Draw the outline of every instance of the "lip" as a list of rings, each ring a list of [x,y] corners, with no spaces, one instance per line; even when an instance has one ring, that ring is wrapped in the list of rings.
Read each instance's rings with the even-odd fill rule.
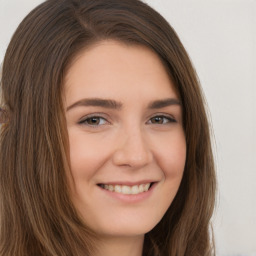
[[[149,183],[153,183],[149,189],[148,191],[137,194],[124,194],[110,191],[103,188],[99,186],[98,187],[105,195],[113,199],[124,202],[125,203],[138,203],[143,201],[150,197],[154,191],[156,186],[157,186],[158,182],[148,181],[142,181],[138,182],[122,182],[104,183],[105,184],[120,185],[124,185],[131,186],[136,185]]]
[[[108,185],[112,184],[110,185],[124,185],[131,186],[150,183],[155,183],[158,181],[154,180],[141,180],[139,181],[134,182],[128,181],[114,181],[98,183],[98,185],[101,184]]]

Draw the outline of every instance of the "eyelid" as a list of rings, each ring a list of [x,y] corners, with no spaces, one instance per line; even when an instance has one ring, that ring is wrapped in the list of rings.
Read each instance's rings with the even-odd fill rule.
[[[79,119],[77,123],[80,125],[81,125],[94,128],[98,128],[105,125],[110,124],[112,123],[109,121],[109,117],[104,113],[94,113],[86,115]],[[176,118],[173,115],[165,113],[157,113],[149,117],[148,118],[148,122],[147,120],[146,124],[161,125],[166,125],[178,122]],[[86,123],[87,120],[94,117],[97,118],[103,119],[105,123],[103,124],[90,124]],[[157,117],[159,117],[167,119],[168,121],[161,124],[153,123],[150,120]]]
[[[108,124],[110,124],[110,122],[107,117],[105,117],[106,115],[102,113],[92,113],[94,114],[89,114],[85,116],[82,117],[78,122],[78,124],[83,125],[90,127],[98,127],[106,124],[98,124],[100,125],[95,124],[97,125],[89,124],[85,124],[86,121],[91,118],[98,118],[103,119],[107,122],[105,123]]]
[[[177,119],[172,115],[164,113],[159,113],[155,114],[148,119],[150,120],[146,122],[148,123],[152,118],[159,117],[165,118],[169,120],[169,122],[162,124],[155,124],[157,125],[161,125],[173,123],[177,123]]]

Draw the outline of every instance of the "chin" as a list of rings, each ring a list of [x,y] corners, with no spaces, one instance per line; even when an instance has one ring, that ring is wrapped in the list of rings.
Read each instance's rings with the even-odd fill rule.
[[[161,219],[160,217],[156,218],[153,216],[149,216],[142,218],[138,218],[138,215],[133,215],[135,216],[130,216],[130,218],[127,216],[121,216],[115,217],[111,220],[109,219],[103,223],[99,222],[98,223],[97,228],[96,226],[90,227],[97,232],[97,234],[104,236],[119,236],[117,237],[126,236],[140,236],[144,235],[153,229],[158,223]]]

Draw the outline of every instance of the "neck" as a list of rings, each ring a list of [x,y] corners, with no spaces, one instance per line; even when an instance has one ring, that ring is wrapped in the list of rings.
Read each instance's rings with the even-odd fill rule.
[[[97,252],[96,252],[95,256],[103,256],[101,255],[108,256],[121,256],[119,255],[126,256],[132,256],[130,255],[137,256],[142,256],[143,246],[144,236],[137,236],[135,237],[111,237],[101,239],[99,243]]]

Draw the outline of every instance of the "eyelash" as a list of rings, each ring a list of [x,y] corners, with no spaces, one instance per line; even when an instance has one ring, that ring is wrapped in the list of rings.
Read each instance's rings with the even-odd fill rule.
[[[108,123],[108,122],[105,117],[94,115],[90,115],[92,116],[88,116],[79,121],[79,124],[84,125],[90,126],[93,127],[97,127],[103,125],[105,124],[88,124],[88,121],[93,120],[91,119],[104,120],[104,122]]]
[[[81,125],[86,125],[91,127],[95,127],[95,128],[106,124],[109,123],[106,118],[105,118],[101,116],[96,115],[92,115],[84,118],[78,122]],[[166,125],[172,123],[177,123],[177,121],[172,117],[168,115],[164,115],[158,114],[160,115],[156,115],[150,118],[148,122],[147,120],[147,124],[151,119],[151,124],[156,125]],[[87,122],[94,120],[92,119],[96,119],[98,121],[104,120],[104,124],[96,123],[98,124],[90,124]],[[157,118],[162,118],[160,119],[165,120],[164,122],[159,124],[160,123],[152,123],[152,119],[156,119]]]
[[[168,121],[160,124],[155,123],[157,124],[155,125],[165,125],[169,123],[176,123],[177,121],[172,117],[168,115],[156,115],[149,119],[150,120],[151,120],[155,118],[159,118],[167,120]]]

